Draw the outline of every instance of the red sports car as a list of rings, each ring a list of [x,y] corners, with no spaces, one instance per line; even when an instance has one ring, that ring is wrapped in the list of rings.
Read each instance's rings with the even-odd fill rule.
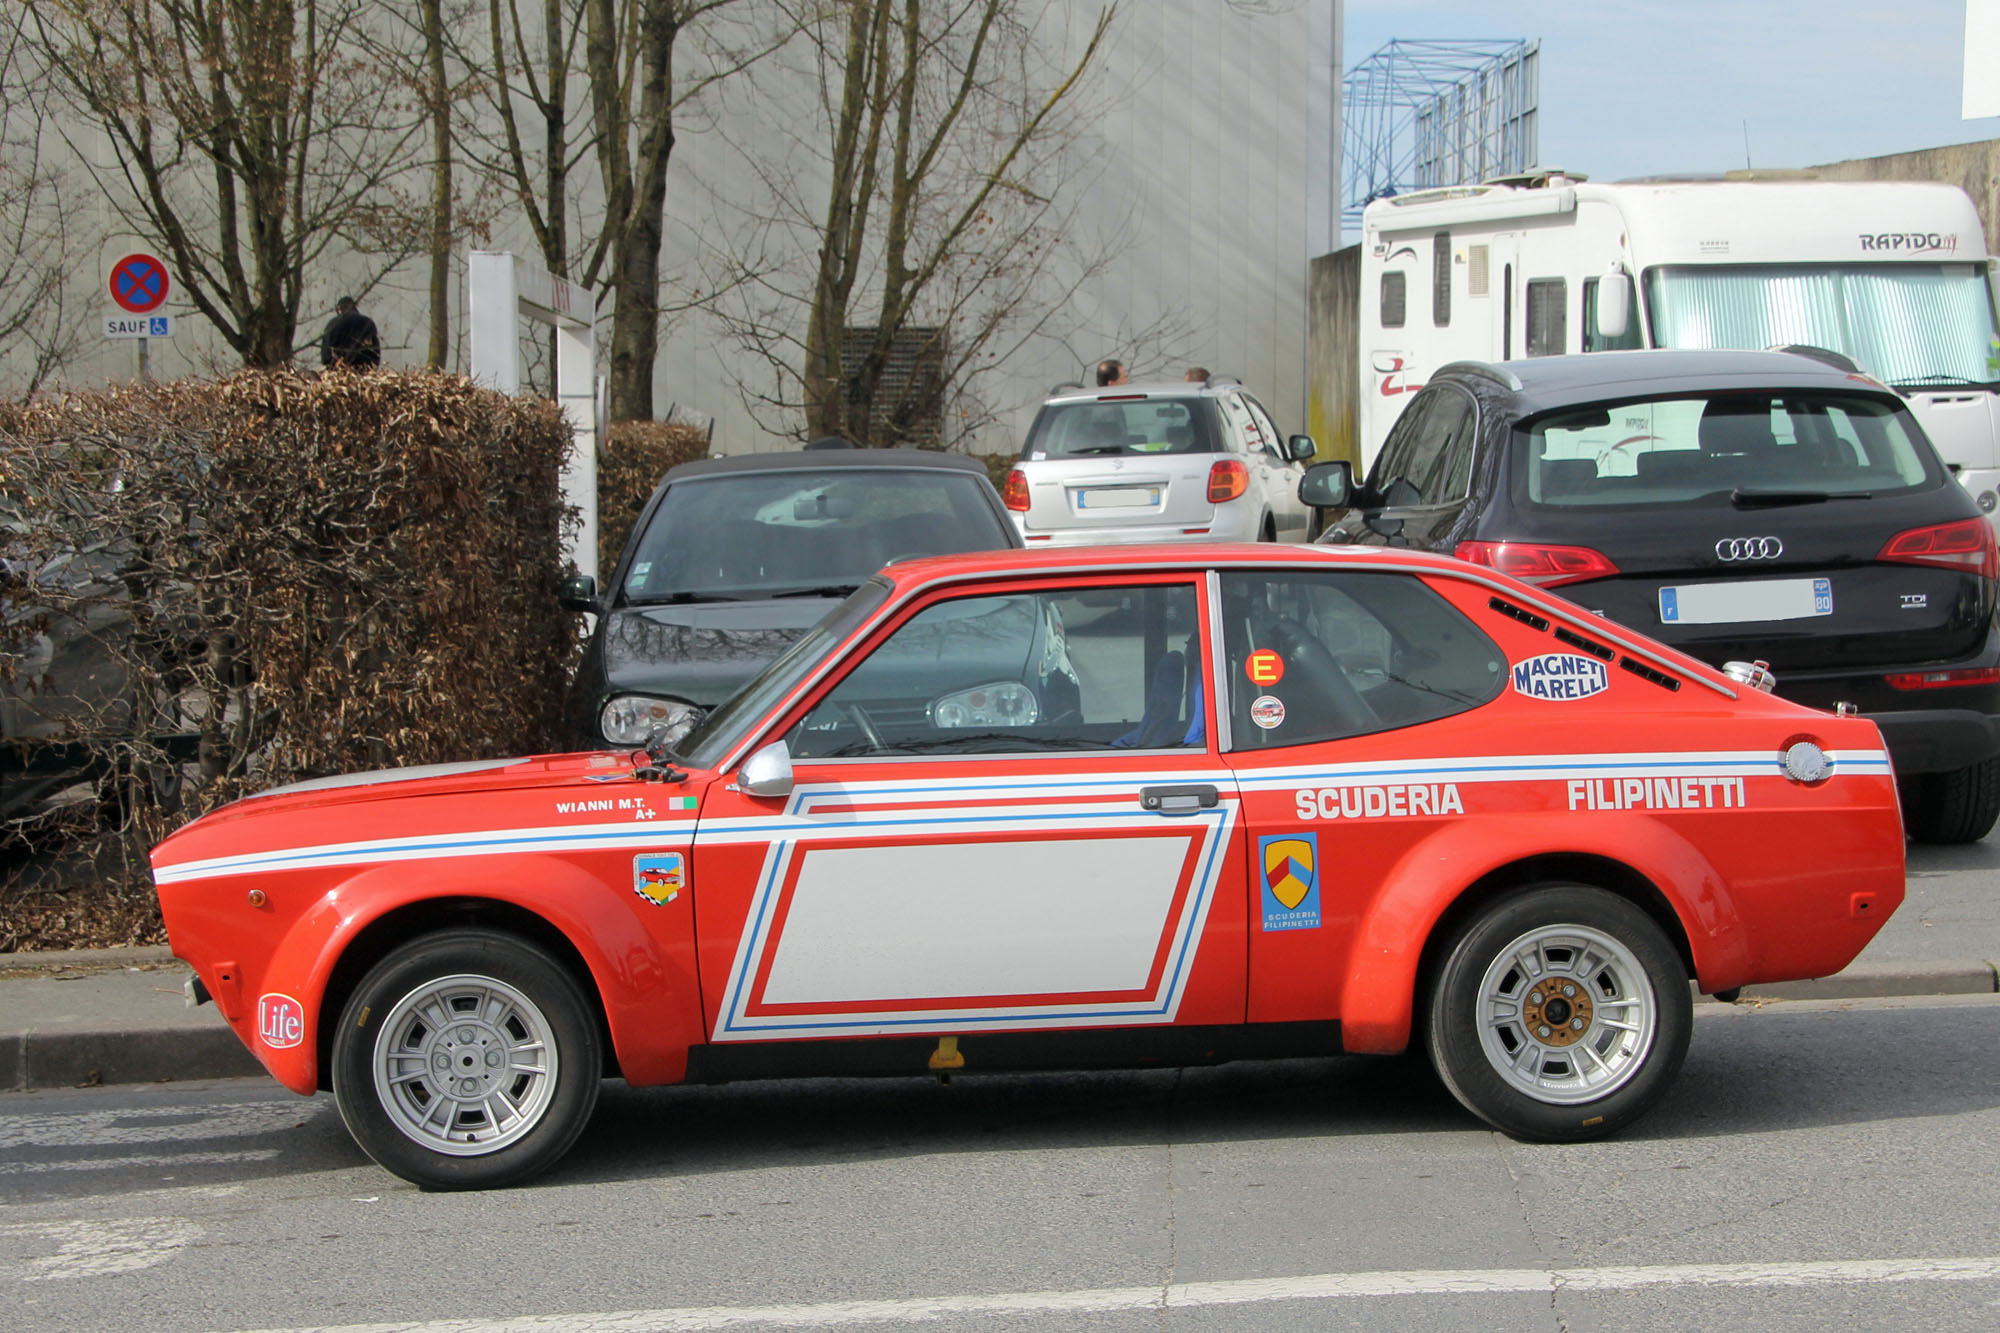
[[[247,798],[183,828],[154,851],[155,876],[173,946],[272,1075],[301,1094],[330,1087],[359,1143],[388,1169],[430,1188],[499,1186],[550,1166],[585,1129],[604,1075],[644,1084],[775,1076],[1138,1065],[1423,1047],[1458,1100],[1488,1122],[1525,1139],[1574,1140],[1612,1132],[1655,1103],[1678,1071],[1691,1035],[1691,993],[1838,972],[1866,945],[1903,896],[1903,841],[1892,771],[1874,724],[1785,702],[1533,587],[1447,558],[1377,549],[1192,546],[962,555],[891,565],[673,748],[473,763],[322,779]]]

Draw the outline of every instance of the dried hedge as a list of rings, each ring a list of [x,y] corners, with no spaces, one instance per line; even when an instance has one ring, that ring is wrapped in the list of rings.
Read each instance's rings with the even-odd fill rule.
[[[706,431],[692,426],[665,422],[623,422],[609,425],[600,448],[597,473],[599,578],[608,580],[629,532],[662,475],[676,465],[706,457],[709,445]]]
[[[179,823],[252,789],[333,772],[543,750],[552,746],[577,629],[553,598],[565,521],[557,471],[571,438],[554,405],[480,390],[463,377],[427,373],[307,374],[287,371],[73,394],[0,415],[0,697],[11,737],[28,734],[87,758],[96,798],[87,804],[90,839],[71,839],[68,872],[13,852],[0,896],[0,950],[54,943],[34,922],[66,920],[62,898],[87,880],[119,879],[136,895],[146,885],[144,851]],[[31,831],[47,847],[46,810]]]

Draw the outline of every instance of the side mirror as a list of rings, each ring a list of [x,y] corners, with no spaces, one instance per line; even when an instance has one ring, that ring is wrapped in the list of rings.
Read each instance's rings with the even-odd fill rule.
[[[1632,293],[1631,278],[1621,269],[1615,269],[1599,281],[1595,311],[1596,332],[1601,338],[1612,339],[1624,337],[1628,329],[1631,315]]]
[[[557,597],[560,606],[566,611],[595,613],[601,610],[598,599],[596,581],[592,576],[579,574],[566,577],[558,584]]]
[[[1352,464],[1345,460],[1337,460],[1308,466],[1298,486],[1298,498],[1307,506],[1318,509],[1345,509],[1352,505],[1355,492]]]
[[[1310,435],[1296,434],[1289,437],[1287,445],[1287,455],[1290,461],[1307,462],[1315,458],[1317,451],[1317,445]]]
[[[786,742],[781,739],[754,751],[738,774],[738,785],[747,794],[762,797],[780,797],[789,795],[795,786],[791,758]]]

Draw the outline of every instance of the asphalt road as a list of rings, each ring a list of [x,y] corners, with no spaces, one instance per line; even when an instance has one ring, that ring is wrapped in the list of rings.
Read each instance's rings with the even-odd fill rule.
[[[448,1322],[452,1332],[846,1327],[1055,1330],[1345,1328],[1542,1329],[1911,1327],[1992,1330],[2000,1318],[2000,996],[1702,1008],[1688,1065],[1664,1107],[1619,1141],[1572,1147],[1523,1146],[1476,1126],[1415,1060],[1342,1059],[1141,1074],[762,1084],[636,1091],[611,1083],[592,1131],[559,1171],[527,1188],[484,1195],[423,1195],[365,1161],[327,1099],[299,1100],[261,1080],[0,1096],[0,1306],[8,1329],[228,1330]]]

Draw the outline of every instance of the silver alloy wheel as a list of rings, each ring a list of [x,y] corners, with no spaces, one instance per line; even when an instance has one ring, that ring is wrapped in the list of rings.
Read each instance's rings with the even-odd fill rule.
[[[1576,925],[1550,925],[1526,932],[1508,944],[1485,970],[1478,989],[1478,1028],[1482,1053],[1510,1087],[1544,1103],[1567,1105],[1597,1100],[1624,1085],[1640,1070],[1653,1044],[1660,1006],[1651,981],[1636,956],[1623,943],[1599,930]]]
[[[399,1132],[428,1149],[451,1156],[478,1156],[498,1151],[529,1133],[543,1118],[555,1090],[559,1064],[549,1024],[539,1008],[519,989],[494,977],[460,973],[427,981],[399,1001],[378,1029],[372,1060],[377,1101]]]

